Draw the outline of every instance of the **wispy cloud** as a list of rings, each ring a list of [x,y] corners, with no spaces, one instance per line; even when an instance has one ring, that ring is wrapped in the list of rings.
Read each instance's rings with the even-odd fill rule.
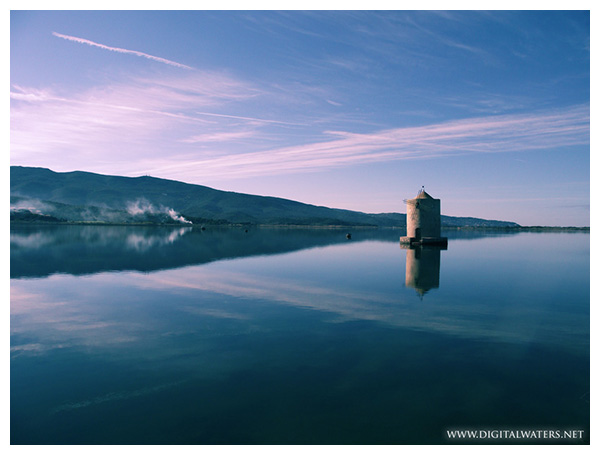
[[[43,165],[51,167],[62,158],[83,169],[94,170],[94,165],[111,162],[116,164],[124,160],[135,160],[142,156],[165,155],[167,150],[179,148],[182,139],[224,132],[233,122],[237,128],[229,133],[239,133],[240,129],[250,130],[274,123],[259,122],[256,118],[243,120],[241,116],[196,115],[197,109],[216,110],[260,97],[261,92],[249,84],[222,74],[195,71],[177,78],[138,78],[101,87],[95,87],[77,94],[67,94],[48,89],[33,89],[21,86],[11,86],[11,159],[26,165]]]
[[[248,130],[243,130],[237,131],[214,132],[196,135],[181,140],[181,142],[186,143],[197,143],[201,144],[215,142],[237,141],[238,140],[251,138],[255,136],[255,132]]]
[[[204,112],[196,112],[196,114],[204,116],[208,116],[226,118],[245,120],[258,123],[270,123],[288,125],[293,125],[297,126],[302,124],[296,123],[277,120],[271,120],[262,118],[241,116],[214,113]]]
[[[53,35],[60,38],[78,43],[96,47],[106,50],[120,53],[129,54],[145,58],[176,67],[187,69],[194,69],[191,67],[180,63],[155,56],[138,51],[104,45],[87,39],[66,35],[55,32],[52,32]]]
[[[377,131],[370,134],[360,134],[344,131],[329,131],[328,134],[336,139],[294,146],[206,159],[188,161],[184,163],[162,162],[154,168],[146,169],[147,174],[161,170],[175,173],[180,176],[193,175],[197,178],[213,178],[217,176],[224,179],[320,170],[363,163],[381,162],[411,159],[424,159],[480,153],[516,152],[530,150],[589,144],[589,106],[577,106],[558,112],[554,111],[528,114],[496,116],[466,119],[418,127],[400,128]]]
[[[79,94],[69,96],[47,90],[13,86],[11,92],[11,157],[13,164],[47,166],[59,171],[76,169],[130,175],[146,174],[198,183],[216,182],[230,179],[317,171],[368,163],[435,158],[469,154],[511,152],[589,144],[589,105],[573,106],[558,110],[506,115],[482,116],[419,126],[382,129],[364,124],[360,126],[362,133],[353,132],[348,121],[332,121],[331,111],[318,107],[334,104],[325,89],[302,92],[313,111],[298,103],[308,114],[278,117],[282,101],[287,106],[291,96],[286,90],[271,87],[271,91],[222,74],[195,71],[176,78],[142,78],[102,87],[96,87]],[[279,136],[283,128],[287,134]]]

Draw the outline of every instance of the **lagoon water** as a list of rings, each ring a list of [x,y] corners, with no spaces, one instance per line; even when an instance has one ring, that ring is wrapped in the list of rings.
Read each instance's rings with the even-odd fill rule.
[[[399,248],[400,230],[353,230],[351,240],[340,230],[243,229],[81,226],[11,226],[11,444],[429,444],[526,442],[521,440],[449,440],[447,430],[539,429],[584,430],[582,439],[525,441],[539,443],[589,443],[590,413],[590,233],[489,233],[474,231],[448,231],[448,249],[409,250]]]

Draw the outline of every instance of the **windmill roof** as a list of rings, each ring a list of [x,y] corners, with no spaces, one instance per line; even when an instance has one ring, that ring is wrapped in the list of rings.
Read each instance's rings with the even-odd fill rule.
[[[416,199],[435,199],[429,195],[429,194],[424,191],[426,190],[421,190],[417,196]]]

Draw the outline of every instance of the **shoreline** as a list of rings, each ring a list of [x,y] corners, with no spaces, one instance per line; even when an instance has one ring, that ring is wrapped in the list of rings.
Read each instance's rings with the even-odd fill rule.
[[[319,225],[297,224],[270,224],[236,223],[226,224],[217,223],[213,224],[209,223],[203,224],[169,223],[152,223],[148,222],[116,223],[93,221],[27,221],[11,220],[9,225],[46,226],[54,226],[58,225],[65,226],[110,226],[165,227],[214,228],[255,228],[278,229],[334,229],[338,230],[347,229],[370,229],[399,230],[406,229],[406,226],[345,225]],[[571,226],[442,226],[442,230],[452,231],[457,230],[466,230],[512,232],[547,232],[566,231],[589,232],[590,226],[581,227]]]

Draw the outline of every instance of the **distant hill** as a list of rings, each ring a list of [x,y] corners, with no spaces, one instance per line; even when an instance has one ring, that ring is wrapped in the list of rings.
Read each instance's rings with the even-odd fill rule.
[[[399,213],[372,214],[312,205],[285,199],[216,190],[208,187],[146,176],[136,178],[105,175],[79,171],[60,173],[43,168],[11,166],[10,186],[11,190],[11,221],[48,222],[66,221],[77,222],[131,223],[232,224],[257,224],[284,225],[405,227],[407,215]],[[471,218],[442,216],[442,225],[447,226],[500,227],[517,227],[517,223]]]

